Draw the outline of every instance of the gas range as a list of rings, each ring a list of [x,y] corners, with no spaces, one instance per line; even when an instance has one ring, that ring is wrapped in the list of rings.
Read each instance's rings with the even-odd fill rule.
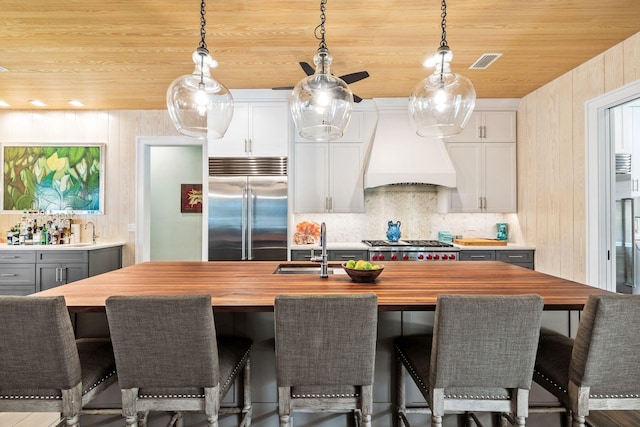
[[[438,241],[439,240],[400,240],[396,242],[392,242],[387,240],[363,240],[362,242],[368,246],[369,260],[372,261],[433,261],[437,260],[454,261],[458,261],[458,253],[460,251],[451,244]]]

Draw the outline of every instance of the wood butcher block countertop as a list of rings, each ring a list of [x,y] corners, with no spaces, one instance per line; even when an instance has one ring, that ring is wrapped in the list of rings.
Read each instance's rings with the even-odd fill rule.
[[[272,274],[279,264],[319,266],[315,262],[245,262],[148,262],[127,267],[40,292],[34,296],[64,295],[69,311],[103,311],[106,298],[112,295],[148,295],[211,294],[214,311],[248,312],[253,311],[273,311],[274,297],[279,294],[318,294],[372,292],[377,294],[380,311],[417,310],[434,310],[438,294],[501,294],[506,295],[536,293],[544,297],[545,309],[581,309],[589,295],[609,293],[600,289],[497,261],[467,262],[436,261],[432,262],[403,262],[387,263],[377,282],[370,284],[353,283],[346,274],[334,274],[323,280],[314,274]]]

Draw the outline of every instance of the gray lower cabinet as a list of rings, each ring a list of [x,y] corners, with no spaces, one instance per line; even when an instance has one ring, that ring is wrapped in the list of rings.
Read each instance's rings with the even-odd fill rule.
[[[36,250],[0,251],[0,295],[27,295],[69,283],[122,267],[122,246],[113,247],[90,250]]]
[[[19,251],[0,251],[0,295],[27,295],[36,292],[35,269],[35,251]]]
[[[327,256],[329,261],[338,261],[345,262],[351,259],[355,260],[364,259],[368,259],[368,250],[355,250],[327,250]],[[311,250],[291,250],[291,261],[309,261],[311,257]],[[320,256],[321,250],[317,249],[313,249],[313,256]]]
[[[491,261],[496,260],[534,270],[534,250],[461,250],[459,254],[459,261]]]

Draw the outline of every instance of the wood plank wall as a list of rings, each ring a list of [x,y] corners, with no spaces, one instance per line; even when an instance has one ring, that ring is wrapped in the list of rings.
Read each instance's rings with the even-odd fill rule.
[[[564,278],[584,283],[586,279],[586,214],[585,195],[586,191],[585,164],[585,103],[590,100],[607,92],[640,79],[640,32],[523,98],[518,111],[518,142],[517,146],[518,176],[518,218],[524,242],[536,246],[536,270]]]
[[[72,142],[79,143],[96,142],[105,144],[105,215],[78,215],[77,222],[84,224],[88,221],[94,222],[101,241],[107,242],[116,241],[126,242],[124,249],[123,262],[125,266],[134,264],[135,256],[135,233],[128,231],[128,224],[135,224],[136,136],[169,136],[178,135],[173,126],[166,110],[58,111],[42,111],[27,110],[23,111],[0,111],[0,143],[40,143],[45,142],[68,143]],[[21,215],[2,213],[0,217],[0,232],[4,234],[9,228],[19,220]],[[83,230],[83,241],[90,241],[90,233]]]

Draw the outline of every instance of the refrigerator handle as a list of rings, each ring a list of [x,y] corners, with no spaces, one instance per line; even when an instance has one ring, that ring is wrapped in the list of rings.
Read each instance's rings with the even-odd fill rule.
[[[248,213],[247,216],[247,220],[248,224],[246,229],[247,231],[247,252],[246,252],[248,261],[253,259],[252,246],[252,231],[253,223],[252,219],[253,203],[253,192],[251,188],[246,191],[248,192],[247,201],[247,209]]]
[[[241,260],[247,260],[246,240],[247,241],[246,237],[247,223],[247,193],[248,191],[246,187],[242,190],[242,198],[241,233]]]

